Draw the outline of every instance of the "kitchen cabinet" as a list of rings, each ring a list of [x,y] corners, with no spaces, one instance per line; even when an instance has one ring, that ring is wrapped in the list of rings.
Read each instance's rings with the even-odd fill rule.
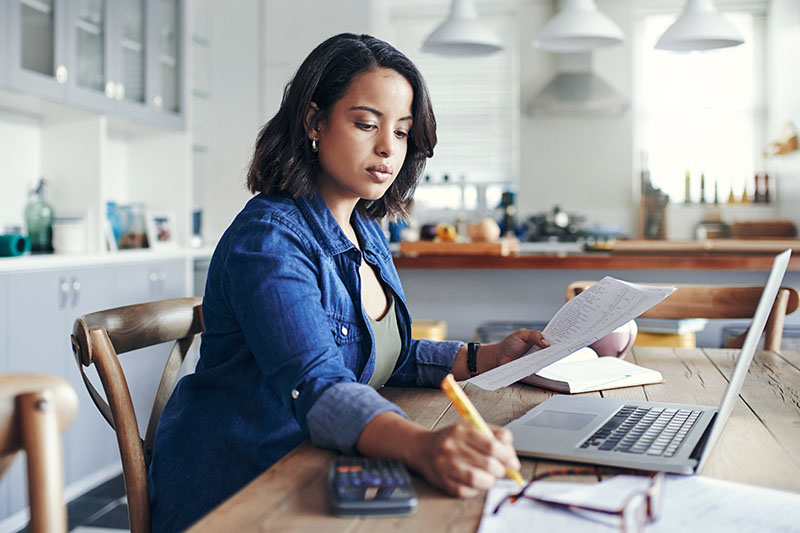
[[[11,0],[4,3],[5,13],[0,12],[6,23],[7,54],[5,58],[5,78],[0,78],[11,89],[92,112],[105,113],[161,127],[181,129],[185,126],[183,89],[184,83],[184,4],[182,0],[80,0]]]
[[[0,50],[0,84],[5,85],[8,83],[9,59],[9,54],[8,47],[4,46],[2,50]],[[4,0],[5,1],[0,1],[0,30],[7,34],[8,30],[7,24],[9,19],[8,15],[9,9],[9,2]]]
[[[8,81],[10,86],[26,93],[62,101],[66,96],[66,84],[69,74],[67,57],[66,22],[66,12],[68,5],[66,0],[9,0],[7,4],[6,34],[8,55]]]
[[[3,297],[0,307],[0,331],[1,336],[0,372],[53,374],[66,378],[78,394],[80,407],[76,419],[62,435],[66,494],[68,498],[84,492],[119,471],[120,460],[115,435],[93,404],[85,388],[73,357],[69,336],[74,320],[80,315],[107,308],[152,300],[186,295],[186,258],[176,258],[157,261],[126,264],[111,264],[0,273],[0,293]],[[154,347],[121,359],[123,367],[130,382],[133,401],[137,413],[146,420],[166,357],[165,348]],[[16,460],[0,482],[0,521],[24,509],[27,502],[24,460]],[[93,368],[88,368],[86,373],[99,390],[103,390]]]

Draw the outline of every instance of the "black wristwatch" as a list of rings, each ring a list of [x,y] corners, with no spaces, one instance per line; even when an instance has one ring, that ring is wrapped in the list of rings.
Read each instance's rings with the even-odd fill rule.
[[[468,371],[471,376],[474,376],[478,374],[477,361],[477,353],[480,343],[474,342],[470,342],[467,346],[467,363]]]

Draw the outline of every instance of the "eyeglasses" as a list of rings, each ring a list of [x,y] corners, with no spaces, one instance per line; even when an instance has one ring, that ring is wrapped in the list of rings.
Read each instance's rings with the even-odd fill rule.
[[[600,469],[577,469],[562,469],[552,470],[534,477],[517,493],[510,494],[504,497],[494,509],[493,514],[497,514],[505,504],[512,504],[521,499],[525,499],[551,506],[562,507],[576,512],[585,511],[599,513],[606,515],[616,515],[620,517],[620,532],[625,533],[642,532],[646,524],[656,521],[661,515],[663,503],[663,491],[665,475],[661,472],[651,475],[648,487],[642,491],[635,491],[625,498],[618,509],[609,509],[548,500],[544,497],[525,494],[533,483],[549,477],[571,475],[595,475],[600,482]],[[585,513],[580,514],[585,517],[590,518]],[[621,473],[615,470],[615,474]]]

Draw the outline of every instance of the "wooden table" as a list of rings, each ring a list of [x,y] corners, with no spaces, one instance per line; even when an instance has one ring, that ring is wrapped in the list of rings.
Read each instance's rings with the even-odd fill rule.
[[[340,518],[332,515],[326,492],[327,469],[335,453],[315,448],[306,441],[194,525],[191,531],[345,531],[349,532],[404,531],[475,531],[479,523],[483,503],[481,498],[462,500],[445,496],[418,477],[413,478],[420,504],[415,515],[404,517],[372,518]],[[757,354],[731,417],[702,474],[711,477],[800,492],[800,350],[781,353],[761,352]],[[636,348],[628,357],[634,362],[661,371],[666,381],[662,384],[605,391],[603,396],[627,399],[663,401],[717,405],[733,368],[736,350],[704,349]],[[550,393],[539,388],[517,384],[491,393],[467,384],[465,390],[489,423],[503,425],[518,417],[548,397]],[[436,389],[388,389],[383,394],[402,407],[410,417],[426,427],[440,428],[461,420],[442,392]],[[523,459],[523,478],[553,467],[556,463]]]

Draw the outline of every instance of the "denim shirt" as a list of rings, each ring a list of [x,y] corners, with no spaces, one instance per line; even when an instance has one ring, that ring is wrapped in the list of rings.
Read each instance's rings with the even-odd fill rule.
[[[437,386],[450,370],[460,343],[411,339],[411,321],[402,288],[380,225],[355,213],[351,221],[359,238],[361,252],[344,234],[319,193],[307,197],[295,199],[279,195],[259,195],[250,200],[222,236],[211,259],[203,303],[204,331],[196,372],[181,379],[167,404],[157,430],[149,478],[153,531],[181,529],[191,524],[306,439],[318,446],[353,454],[362,429],[378,414],[389,411],[405,414],[367,384],[375,367],[374,339],[362,304],[359,270],[362,258],[370,264],[394,298],[403,348],[387,386]]]

